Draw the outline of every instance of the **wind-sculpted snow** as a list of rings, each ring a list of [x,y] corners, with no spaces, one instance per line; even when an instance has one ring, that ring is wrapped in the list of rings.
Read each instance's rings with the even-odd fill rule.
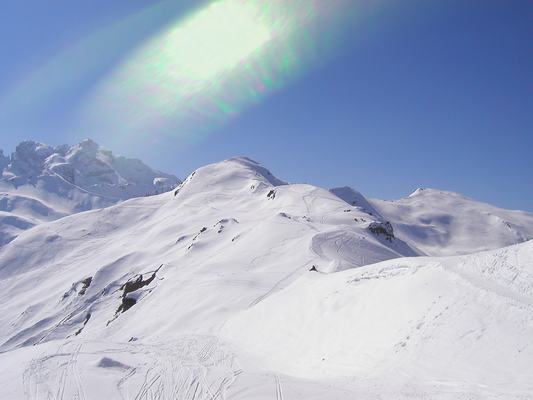
[[[533,360],[526,338],[530,335],[531,263],[531,243],[465,258],[404,258],[422,254],[412,244],[405,242],[394,221],[373,209],[363,196],[349,190],[331,191],[310,185],[285,183],[255,161],[241,157],[199,168],[172,192],[127,200],[110,207],[79,213],[36,225],[0,249],[0,385],[4,399],[60,398],[189,399],[424,399],[518,399],[530,389],[525,379]],[[521,368],[525,375],[512,376],[503,370],[513,362]],[[498,336],[506,336],[500,342],[505,355],[499,353],[496,344]],[[447,369],[457,355],[457,368]]]
[[[320,257],[323,262],[319,266],[315,266],[318,271],[325,272],[334,272],[352,268],[355,266],[361,266],[379,262],[385,258],[395,258],[405,256],[415,256],[418,254],[404,243],[396,240],[387,248],[376,242],[368,239],[368,234],[363,234],[345,230],[332,230],[315,235],[312,239],[311,250]]]

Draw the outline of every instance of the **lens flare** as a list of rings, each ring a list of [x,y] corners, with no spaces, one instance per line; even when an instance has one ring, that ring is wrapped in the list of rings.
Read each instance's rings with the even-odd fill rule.
[[[225,1],[211,4],[193,18],[172,29],[156,42],[150,50],[162,62],[154,65],[156,72],[159,68],[172,69],[172,76],[183,76],[190,80],[201,81],[212,79],[217,75],[229,70],[248,57],[256,50],[272,39],[271,32],[268,25],[263,23],[257,18],[256,11],[250,3],[239,4],[235,1]]]
[[[83,103],[84,99],[83,93],[115,67],[121,64],[125,58],[149,37],[160,32],[162,26],[166,26],[175,21],[177,16],[191,10],[192,6],[185,1],[164,0],[155,2],[151,5],[92,31],[82,30],[66,34],[62,42],[47,50],[47,55],[37,55],[26,64],[19,67],[18,72],[0,92],[0,121],[17,119],[27,121],[29,115],[39,126],[43,125],[39,118],[42,113],[55,112],[54,107],[59,106],[62,119],[69,119],[69,113],[73,108],[74,104]],[[194,4],[197,8],[202,2],[198,0]]]
[[[354,0],[217,0],[179,20],[149,40],[122,63],[94,89],[82,110],[81,118],[92,131],[105,131],[117,134],[154,134],[167,133],[181,136],[208,132],[285,85],[304,72],[324,60],[336,41],[335,32],[355,15]]]
[[[289,84],[312,68],[316,68],[328,60],[342,44],[343,33],[381,0],[204,0],[186,1],[162,0],[69,43],[60,51],[43,62],[34,62],[38,66],[24,74],[0,95],[0,124],[30,124],[42,128],[47,123],[55,124],[67,135],[88,136],[121,143],[138,139],[150,138],[154,140],[170,136],[197,140]]]

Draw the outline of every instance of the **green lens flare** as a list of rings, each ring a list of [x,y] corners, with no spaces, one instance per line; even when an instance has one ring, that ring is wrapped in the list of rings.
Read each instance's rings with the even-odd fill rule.
[[[359,20],[367,3],[374,5],[381,0],[205,0],[192,2],[171,0],[163,0],[70,43],[54,56],[37,63],[38,67],[24,74],[0,95],[0,120],[26,120],[28,116],[48,115],[48,110],[61,114],[63,131],[77,136],[109,137],[118,142],[169,135],[198,140],[276,91],[285,87],[310,69],[321,65],[340,47],[343,30]],[[53,108],[60,105],[61,111]]]
[[[163,63],[162,67],[172,76],[183,76],[190,80],[209,80],[219,74],[229,70],[248,57],[256,50],[272,39],[272,33],[269,26],[258,18],[257,9],[250,3],[239,4],[235,1],[220,1],[210,5],[196,15],[171,30],[152,44]]]
[[[82,113],[85,124],[95,130],[104,129],[115,133],[138,134],[170,133],[174,135],[184,135],[208,132],[262,99],[270,93],[283,87],[308,69],[322,61],[329,51],[323,39],[347,21],[354,11],[354,0],[217,0],[179,21],[149,40],[113,71],[91,94]]]

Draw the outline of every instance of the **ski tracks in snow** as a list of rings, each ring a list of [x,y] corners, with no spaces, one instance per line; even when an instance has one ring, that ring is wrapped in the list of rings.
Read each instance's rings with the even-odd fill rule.
[[[62,351],[63,345],[61,345],[56,354],[51,356],[46,356],[39,359],[33,360],[23,374],[23,380],[24,394],[26,399],[35,399],[58,400],[68,398],[79,400],[87,400],[87,398],[78,368],[78,360],[82,345],[76,345],[73,351],[67,353]],[[69,395],[66,396],[67,391]]]
[[[89,394],[85,391],[83,377],[87,374],[98,381],[102,393],[116,392],[116,397],[125,400],[226,400],[226,392],[242,372],[235,358],[228,348],[217,339],[210,336],[189,336],[180,338],[176,341],[162,344],[146,344],[134,343],[107,345],[99,343],[88,343],[82,347],[87,351],[81,352],[82,345],[71,342],[60,347],[55,354],[46,356],[33,360],[24,372],[23,380],[25,400],[87,400],[98,397],[98,393],[93,391]],[[113,358],[128,359],[129,366],[117,361]]]
[[[146,371],[143,383],[134,398],[135,400],[170,399],[197,400],[226,400],[226,392],[241,372],[232,354],[220,344],[217,339],[210,337],[191,337],[183,339],[173,346],[153,347],[146,348],[155,362]]]
[[[276,400],[284,400],[283,392],[281,383],[279,375],[277,375],[275,376],[276,388]]]

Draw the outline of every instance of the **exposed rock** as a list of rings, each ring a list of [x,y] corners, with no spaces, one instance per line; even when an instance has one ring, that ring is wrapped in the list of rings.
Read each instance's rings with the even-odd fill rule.
[[[75,333],[75,336],[79,335],[83,330],[86,325],[91,317],[91,312],[87,313],[82,327]]]
[[[391,241],[394,239],[394,235],[393,228],[390,222],[386,221],[387,222],[373,222],[368,226],[368,230],[377,236],[384,235],[386,240]]]
[[[84,295],[91,284],[93,278],[92,277],[88,277],[81,281],[82,285],[82,287],[78,294],[80,296]]]
[[[140,274],[134,279],[128,281],[119,288],[123,291],[121,304],[117,310],[116,314],[127,311],[129,309],[137,303],[137,298],[133,296],[128,296],[128,294],[132,293],[148,285],[156,278],[157,272],[161,269],[163,265],[156,269],[148,279],[144,280],[142,274]]]
[[[4,156],[4,154],[2,150],[0,150],[0,175],[1,175],[4,169],[4,168],[8,166],[10,160],[8,157]]]

